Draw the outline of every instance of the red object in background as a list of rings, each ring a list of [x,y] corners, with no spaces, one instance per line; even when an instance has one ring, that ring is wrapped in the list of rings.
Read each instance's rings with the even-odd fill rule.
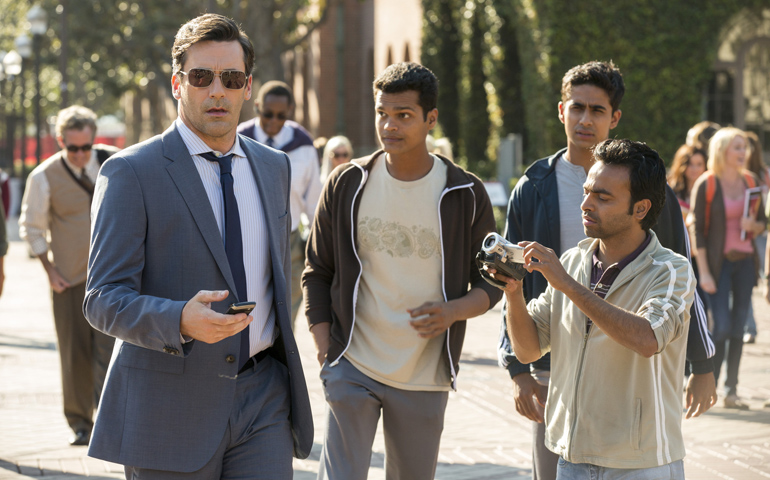
[[[10,205],[10,188],[7,174],[0,172],[0,197],[2,197],[2,202],[4,209],[5,217],[6,218],[2,220],[7,220],[9,215]]]
[[[61,149],[53,136],[48,135],[41,138],[41,162]],[[105,144],[115,146],[122,149],[125,145],[125,137],[106,137],[97,135],[94,142],[95,143]],[[36,166],[36,161],[35,153],[36,151],[36,144],[34,138],[26,138],[27,146],[27,157],[25,163],[28,166]],[[21,159],[21,143],[17,141],[14,151],[14,159]]]

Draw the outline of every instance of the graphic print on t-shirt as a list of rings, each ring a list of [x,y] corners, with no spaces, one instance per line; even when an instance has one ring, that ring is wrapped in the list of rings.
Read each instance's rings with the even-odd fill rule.
[[[384,221],[379,218],[366,217],[360,219],[358,223],[358,237],[361,248],[376,252],[385,252],[392,257],[405,258],[417,255],[420,259],[427,259],[433,256],[439,256],[439,241],[436,232],[427,227],[414,225],[409,227],[394,221]]]

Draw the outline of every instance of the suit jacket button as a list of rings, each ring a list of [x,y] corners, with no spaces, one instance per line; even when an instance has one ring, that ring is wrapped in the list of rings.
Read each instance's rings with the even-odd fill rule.
[[[169,347],[167,346],[163,348],[163,352],[166,353],[173,355],[178,355],[179,353],[179,351],[175,348]]]
[[[230,354],[231,355],[227,355],[225,359],[227,363],[234,363],[236,359],[234,355]]]

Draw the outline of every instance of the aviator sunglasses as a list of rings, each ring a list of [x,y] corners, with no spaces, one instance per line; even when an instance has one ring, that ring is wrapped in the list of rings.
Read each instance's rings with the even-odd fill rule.
[[[275,118],[273,117],[277,117],[277,119],[282,121],[287,120],[287,116],[286,114],[282,112],[278,113],[275,113],[271,111],[268,111],[264,112],[260,112],[260,116],[268,120]]]
[[[203,88],[210,86],[215,76],[220,77],[223,86],[228,89],[241,89],[246,85],[247,76],[245,72],[234,70],[225,70],[218,73],[210,69],[194,68],[187,72],[179,71],[180,74],[187,75],[189,84],[194,87]]]
[[[76,153],[79,151],[86,152],[91,150],[92,148],[92,144],[87,144],[79,146],[75,145],[67,145],[66,147],[67,151],[72,153]]]

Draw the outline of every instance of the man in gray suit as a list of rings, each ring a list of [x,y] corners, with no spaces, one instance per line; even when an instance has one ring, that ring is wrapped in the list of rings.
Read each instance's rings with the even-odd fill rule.
[[[121,152],[103,165],[96,187],[85,313],[92,326],[118,339],[110,367],[89,450],[90,456],[124,464],[127,478],[239,478],[284,479],[292,477],[292,454],[305,459],[312,445],[313,426],[306,386],[289,317],[290,163],[286,156],[235,133],[241,107],[250,97],[254,56],[252,44],[231,18],[206,13],[179,28],[173,48],[172,92],[178,103],[178,118],[165,133]],[[252,314],[224,314],[230,304],[245,301],[256,302]]]

